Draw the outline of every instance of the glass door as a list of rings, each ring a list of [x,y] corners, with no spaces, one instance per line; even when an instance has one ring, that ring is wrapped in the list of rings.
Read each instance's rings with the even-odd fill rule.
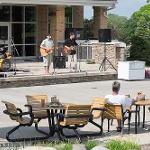
[[[10,45],[11,45],[10,42],[10,27],[9,23],[0,23],[0,47],[5,47],[3,46],[8,47],[9,52],[11,50]]]

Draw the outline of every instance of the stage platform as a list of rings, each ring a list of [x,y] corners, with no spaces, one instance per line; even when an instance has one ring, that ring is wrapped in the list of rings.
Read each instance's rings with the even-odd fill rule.
[[[70,70],[68,69],[56,69],[54,74],[52,75],[45,75],[43,72],[43,68],[42,63],[38,62],[21,62],[17,63],[17,69],[20,71],[16,71],[16,75],[14,71],[8,72],[1,72],[0,75],[1,76],[0,81],[0,86],[1,88],[18,87],[38,86],[48,85],[73,83],[84,82],[100,81],[107,80],[113,80],[117,79],[117,72],[113,70],[109,69],[108,71],[104,72],[100,72],[98,68],[99,68],[99,64],[87,64],[83,62],[81,65],[81,72],[70,72]],[[53,72],[54,71],[51,67],[51,71]]]

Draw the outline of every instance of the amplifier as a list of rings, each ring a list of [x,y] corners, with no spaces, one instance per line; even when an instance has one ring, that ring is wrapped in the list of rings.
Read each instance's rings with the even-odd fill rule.
[[[53,56],[53,68],[66,68],[66,57],[64,56]]]

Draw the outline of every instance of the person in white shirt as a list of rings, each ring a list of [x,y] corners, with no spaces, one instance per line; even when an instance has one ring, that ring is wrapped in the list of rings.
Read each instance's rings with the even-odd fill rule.
[[[45,37],[47,38],[43,40],[40,46],[40,51],[43,58],[43,62],[45,73],[45,74],[49,74],[50,72],[49,71],[52,60],[52,55],[54,47],[54,43],[52,39],[50,34],[49,34]]]
[[[124,95],[119,94],[120,87],[120,83],[118,81],[114,81],[116,82],[113,82],[112,87],[112,95],[108,95],[104,97],[107,99],[107,103],[112,104],[117,104],[115,103],[120,104],[121,104],[123,108],[123,112],[124,112],[129,108],[130,108],[133,102],[133,100],[128,97]],[[117,130],[120,131],[121,129],[121,120],[116,120],[118,121],[118,125]]]

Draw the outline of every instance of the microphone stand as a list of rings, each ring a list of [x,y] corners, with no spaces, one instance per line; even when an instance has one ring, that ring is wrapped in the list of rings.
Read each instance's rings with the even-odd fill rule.
[[[10,38],[12,50],[13,62],[13,67],[14,75],[16,75],[17,68],[15,55],[16,52],[17,56],[20,56],[18,51],[14,43],[13,38]]]

